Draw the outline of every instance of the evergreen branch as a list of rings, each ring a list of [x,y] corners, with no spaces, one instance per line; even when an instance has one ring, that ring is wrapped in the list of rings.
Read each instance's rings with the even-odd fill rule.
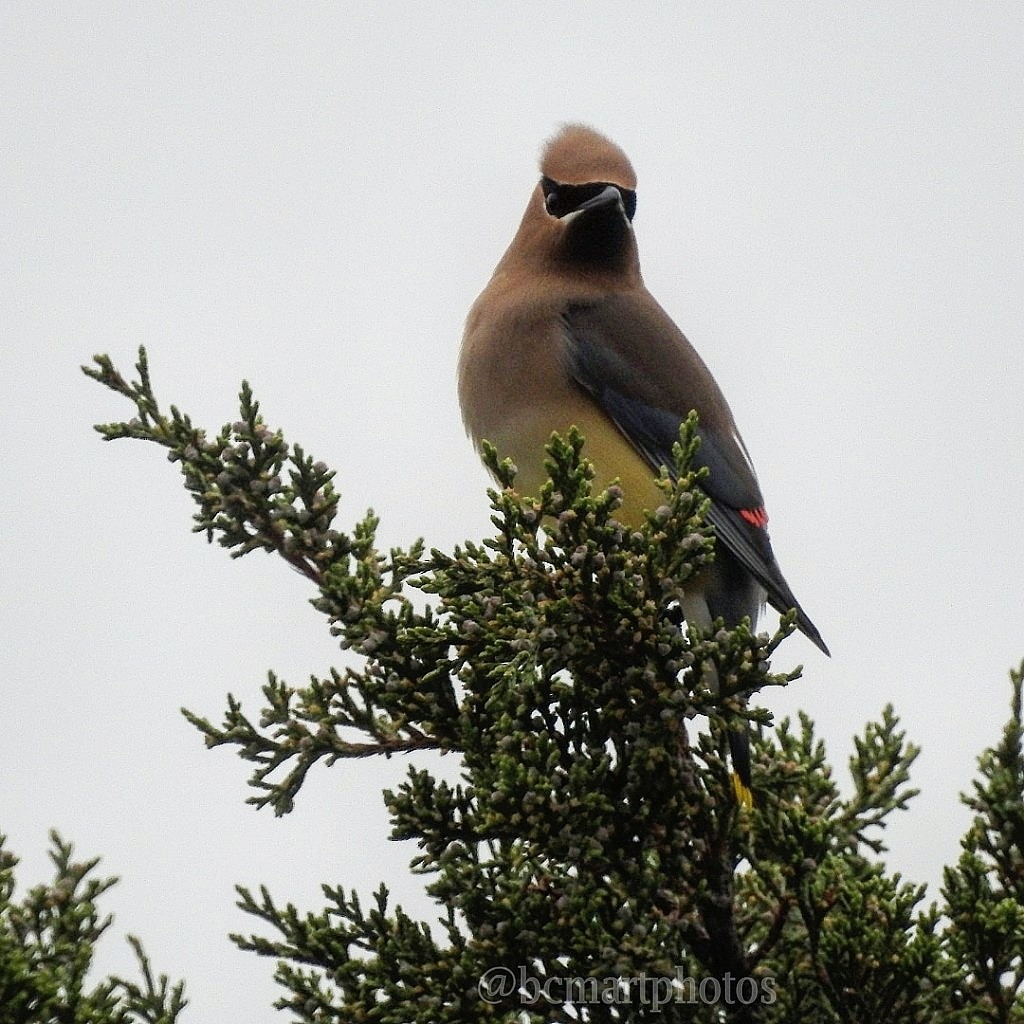
[[[287,686],[272,673],[263,691],[269,705],[257,727],[244,715],[240,703],[228,694],[228,710],[221,728],[183,708],[184,717],[204,734],[208,748],[226,745],[239,747],[239,756],[258,765],[248,783],[261,793],[247,800],[258,808],[270,805],[278,816],[289,812],[309,770],[321,759],[331,766],[337,759],[406,753],[441,747],[438,741],[410,725],[402,725],[375,715],[373,707],[358,704],[352,696],[354,672],[343,676],[332,669],[330,680],[311,679],[311,686],[300,691]],[[360,731],[374,738],[372,742],[358,742],[344,738],[343,730]],[[271,778],[289,763],[291,768],[280,780]]]
[[[961,798],[976,815],[963,841],[959,863],[945,869],[943,889],[949,925],[944,934],[948,968],[944,986],[951,1002],[961,1010],[964,1022],[980,1021],[1007,1024],[1024,1019],[1024,855],[1021,844],[1024,839],[1024,770],[1022,706],[1024,664],[1011,673],[1011,713],[999,743],[979,757],[979,778],[974,783],[971,794]]]
[[[143,981],[143,985],[118,977],[114,979],[118,987],[124,994],[128,1011],[145,1024],[173,1024],[188,1002],[184,997],[184,983],[179,981],[171,987],[168,977],[164,974],[154,977],[151,964],[138,938],[130,935],[128,939],[139,965]]]
[[[98,878],[93,875],[99,859],[75,862],[72,845],[52,831],[50,859],[54,867],[53,882],[33,886],[19,903],[14,901],[14,871],[18,859],[4,849],[5,838],[0,835],[0,1019],[6,1024],[45,1024],[60,1021],[88,1024],[173,1024],[186,1004],[182,982],[171,987],[165,975],[154,981],[149,963],[137,938],[129,940],[140,964],[144,986],[111,976],[90,987],[94,949],[112,921],[99,915],[96,902],[116,883],[116,878]]]
[[[248,384],[243,382],[240,393],[240,418],[233,424],[224,426],[213,440],[175,407],[163,414],[153,391],[145,348],[140,347],[137,365],[138,381],[128,382],[106,355],[94,356],[95,367],[83,366],[83,373],[133,402],[139,415],[129,421],[98,424],[95,429],[107,440],[133,438],[156,443],[168,450],[168,460],[179,463],[188,490],[199,507],[192,530],[205,533],[211,542],[215,538],[237,558],[257,549],[276,553],[318,585],[329,567],[349,559],[354,541],[332,528],[339,498],[332,485],[333,473],[304,453],[300,446],[289,447],[281,434],[266,427]]]
[[[910,768],[920,752],[920,748],[905,741],[905,732],[897,731],[898,720],[891,705],[885,705],[880,724],[869,723],[863,737],[854,737],[856,751],[850,760],[850,770],[855,786],[855,795],[846,805],[840,817],[841,824],[850,834],[877,854],[886,849],[881,840],[867,835],[867,830],[874,827],[885,829],[885,820],[894,810],[906,810],[909,801],[920,792],[908,786]]]

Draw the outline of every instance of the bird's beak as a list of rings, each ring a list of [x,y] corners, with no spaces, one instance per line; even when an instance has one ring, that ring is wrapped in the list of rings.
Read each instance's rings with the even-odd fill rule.
[[[619,189],[612,185],[608,185],[597,195],[583,203],[573,212],[581,212],[587,210],[618,204],[624,213],[625,211],[622,202],[622,197]]]

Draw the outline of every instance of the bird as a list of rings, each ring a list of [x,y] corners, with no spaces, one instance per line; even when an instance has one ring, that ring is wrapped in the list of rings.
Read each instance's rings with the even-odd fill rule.
[[[686,590],[680,606],[685,620],[707,634],[720,617],[728,629],[748,618],[753,629],[766,601],[782,614],[795,608],[797,627],[827,656],[830,650],[784,578],[769,540],[765,504],[754,468],[728,404],[707,365],[643,283],[633,222],[637,203],[637,179],[632,165],[620,146],[587,125],[566,124],[545,144],[540,164],[541,173],[515,235],[467,316],[458,363],[458,393],[465,429],[478,448],[485,439],[517,465],[516,487],[535,494],[546,479],[545,447],[554,431],[563,435],[574,425],[583,435],[598,487],[619,480],[624,502],[615,515],[628,526],[640,525],[645,512],[665,502],[656,482],[662,467],[674,467],[672,448],[691,409],[697,413],[699,442],[694,464],[707,470],[700,484],[709,501],[708,517],[715,531],[715,557]],[[735,798],[746,807],[752,806],[749,736],[746,722],[727,730]]]

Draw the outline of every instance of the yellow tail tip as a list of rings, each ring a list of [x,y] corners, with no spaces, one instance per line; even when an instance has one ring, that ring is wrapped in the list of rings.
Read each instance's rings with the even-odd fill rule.
[[[754,801],[751,789],[743,782],[735,771],[731,773],[731,778],[734,794],[739,805],[748,810],[752,809]]]

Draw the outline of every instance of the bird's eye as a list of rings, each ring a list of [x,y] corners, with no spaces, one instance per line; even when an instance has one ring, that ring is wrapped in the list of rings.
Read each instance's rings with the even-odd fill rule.
[[[550,215],[557,217],[563,216],[565,211],[560,210],[561,201],[560,200],[558,183],[546,176],[541,178],[541,185],[545,200],[545,208]]]

